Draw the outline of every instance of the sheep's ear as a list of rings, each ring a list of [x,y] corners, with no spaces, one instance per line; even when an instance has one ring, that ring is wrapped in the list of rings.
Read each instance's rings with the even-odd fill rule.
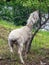
[[[39,10],[36,10],[35,13],[39,13]]]
[[[36,10],[37,13],[39,13],[39,10]]]
[[[37,10],[32,13],[35,14],[37,13],[38,15],[39,11],[40,10]]]

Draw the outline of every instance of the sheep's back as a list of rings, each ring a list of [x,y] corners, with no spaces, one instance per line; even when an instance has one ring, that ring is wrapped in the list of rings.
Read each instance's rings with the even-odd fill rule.
[[[10,33],[8,38],[12,40],[16,40],[16,39],[21,42],[25,43],[31,36],[31,32],[29,28],[26,26],[23,27],[18,29],[16,29],[12,31],[10,32],[12,33]]]

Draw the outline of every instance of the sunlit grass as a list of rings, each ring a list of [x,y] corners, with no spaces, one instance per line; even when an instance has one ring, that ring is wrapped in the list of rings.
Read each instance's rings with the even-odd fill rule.
[[[36,53],[41,54],[43,54],[44,56],[45,52],[46,51],[42,51],[39,49],[49,49],[49,32],[47,31],[39,31],[34,38],[34,40],[32,42],[31,50],[32,50]],[[41,52],[42,52],[43,53],[41,53]]]
[[[37,47],[41,48],[39,47],[47,47],[48,49],[49,45],[49,32],[45,31],[39,31],[36,35],[32,43],[33,47],[35,46],[35,48]]]
[[[22,26],[17,26],[13,24],[15,23],[11,22],[4,20],[5,21],[1,20],[0,21],[0,25],[4,26],[4,27],[12,29],[16,28],[20,28]]]

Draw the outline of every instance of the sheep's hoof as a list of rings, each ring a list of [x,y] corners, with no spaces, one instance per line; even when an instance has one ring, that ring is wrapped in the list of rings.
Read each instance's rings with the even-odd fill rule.
[[[23,61],[20,63],[25,64],[25,62]]]
[[[13,50],[10,50],[11,53],[13,53]]]

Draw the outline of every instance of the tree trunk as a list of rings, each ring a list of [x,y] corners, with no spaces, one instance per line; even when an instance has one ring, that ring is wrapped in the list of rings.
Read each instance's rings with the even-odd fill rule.
[[[47,20],[48,22],[49,16],[49,9],[48,12],[48,17],[41,25],[41,17],[40,20],[40,25],[37,30],[36,30],[32,36],[29,47],[28,48],[28,52],[26,53],[30,52],[31,44],[35,36],[41,27],[45,24],[46,24]]]

